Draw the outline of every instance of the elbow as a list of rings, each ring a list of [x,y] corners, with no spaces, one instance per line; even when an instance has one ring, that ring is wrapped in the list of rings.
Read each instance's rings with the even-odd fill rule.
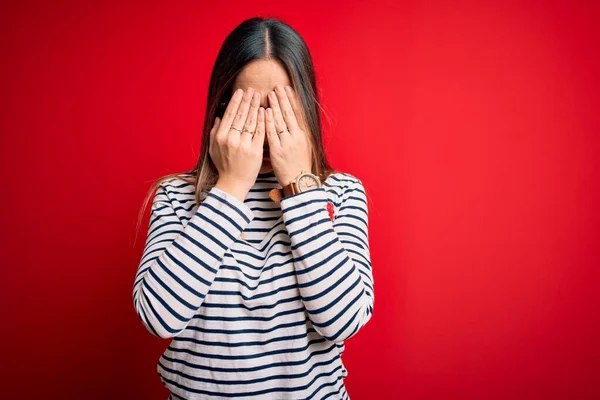
[[[174,332],[174,333],[163,330],[159,330],[156,332],[154,332],[149,329],[151,333],[155,336],[162,339],[171,339],[179,335],[180,332],[181,334],[181,331]]]
[[[328,341],[335,343],[341,343],[355,336],[368,322],[371,319],[373,310],[373,303],[367,302],[344,324],[340,325],[336,323],[319,324],[314,322],[312,324],[316,331]]]
[[[157,315],[155,309],[148,303],[148,299],[143,291],[144,289],[142,286],[134,295],[134,307],[137,315],[143,324],[147,331],[156,337],[163,339],[171,339],[179,335],[184,329],[174,329],[170,327],[165,323],[164,319]]]
[[[143,321],[144,325],[148,331],[156,337],[163,339],[171,339],[175,337],[180,334],[183,330],[174,330],[166,329],[162,327],[153,325],[147,322]]]
[[[334,343],[341,343],[347,340],[351,337],[354,335],[352,334],[346,335],[342,335],[340,331],[334,331],[326,329],[320,328],[315,327],[316,331],[324,338],[328,341]]]

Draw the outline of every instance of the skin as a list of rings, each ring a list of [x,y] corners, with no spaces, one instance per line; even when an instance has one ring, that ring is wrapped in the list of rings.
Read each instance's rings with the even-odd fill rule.
[[[247,65],[238,75],[233,87],[233,95],[221,122],[217,119],[211,131],[211,155],[219,170],[219,179],[216,186],[234,195],[243,201],[258,173],[274,172],[281,186],[285,186],[304,170],[311,171],[311,162],[310,141],[303,122],[302,111],[285,68],[277,60],[255,60]],[[240,133],[230,128],[233,126],[239,129],[245,128],[257,132],[253,135],[247,132]],[[263,157],[263,149],[269,149],[270,157]]]
[[[268,95],[273,89],[276,83],[286,85],[290,85],[290,81],[287,73],[283,67],[278,63],[272,60],[257,60],[246,65],[238,75],[234,84],[233,90],[240,88],[244,90],[251,88],[260,94],[260,106],[266,110],[270,105],[268,99]],[[263,160],[260,171],[260,173],[265,173],[274,170],[269,158]],[[267,150],[269,147],[268,142],[265,142],[264,146]]]

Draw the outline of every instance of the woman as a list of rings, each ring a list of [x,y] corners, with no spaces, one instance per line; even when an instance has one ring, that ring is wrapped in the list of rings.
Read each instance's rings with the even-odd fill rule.
[[[147,238],[133,287],[133,302],[139,318],[150,332],[161,338],[174,338],[158,362],[157,370],[172,399],[216,399],[233,397],[251,399],[349,399],[343,380],[348,374],[341,359],[345,341],[357,333],[371,318],[375,298],[368,242],[368,210],[364,187],[357,177],[330,169],[323,148],[315,77],[310,53],[301,37],[287,24],[273,19],[252,18],[241,23],[224,41],[211,76],[201,153],[197,166],[186,173],[166,176],[156,182]]]

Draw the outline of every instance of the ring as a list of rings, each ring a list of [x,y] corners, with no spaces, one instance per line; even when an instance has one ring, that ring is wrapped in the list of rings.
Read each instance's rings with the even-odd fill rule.
[[[277,133],[280,134],[288,130],[287,128],[286,128],[281,131]]]
[[[239,129],[232,126],[231,129],[233,129],[239,131],[241,134],[242,132],[243,131]]]

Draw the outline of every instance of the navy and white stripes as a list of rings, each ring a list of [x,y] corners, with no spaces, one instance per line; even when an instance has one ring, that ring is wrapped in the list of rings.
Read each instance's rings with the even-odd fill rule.
[[[192,399],[258,398],[265,399],[350,399],[342,381],[348,374],[341,359],[346,340],[356,334],[373,315],[374,287],[368,243],[368,209],[364,188],[360,180],[347,173],[334,173],[327,178],[322,187],[284,198],[279,206],[270,200],[268,192],[279,185],[272,172],[260,175],[243,202],[228,193],[213,187],[198,207],[194,201],[194,187],[177,178],[162,182],[154,197],[146,242],[133,287],[133,302],[138,316],[149,331],[160,338],[174,338],[159,360],[157,370],[162,382],[175,398]],[[335,205],[335,220],[331,221],[326,206],[328,201]]]
[[[283,219],[290,238],[294,265],[303,302],[314,327],[326,339],[333,342],[343,341],[354,335],[371,317],[374,300],[367,230],[368,226],[367,201],[361,183],[357,180],[344,190],[339,209],[332,223],[326,208],[328,198],[324,188],[317,188],[282,199],[281,204]]]

